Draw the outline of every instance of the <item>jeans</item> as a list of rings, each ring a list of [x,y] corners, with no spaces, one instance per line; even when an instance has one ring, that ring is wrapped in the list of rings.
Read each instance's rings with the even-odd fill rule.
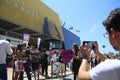
[[[31,77],[30,70],[31,72],[30,65],[26,63],[25,62],[24,67],[25,71],[27,75],[28,80],[31,80]],[[21,70],[19,80],[23,80],[23,78],[24,72],[22,71]]]
[[[7,65],[5,64],[0,64],[0,80],[7,80]]]
[[[45,76],[49,75],[48,74],[48,64],[42,64],[42,75],[44,75],[44,70],[45,72]]]

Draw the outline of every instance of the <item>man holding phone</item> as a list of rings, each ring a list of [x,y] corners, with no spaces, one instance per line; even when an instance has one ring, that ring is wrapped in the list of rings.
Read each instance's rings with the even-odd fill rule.
[[[107,57],[106,57],[100,53],[98,49],[98,45],[96,41],[94,44],[94,46],[93,50],[97,57],[98,56],[102,61],[104,62],[102,62],[95,67],[90,70],[88,70],[88,63],[90,56],[89,52],[88,51],[83,45],[81,46],[80,47],[80,52],[81,52],[84,59],[82,61],[81,65],[79,69],[78,78],[80,80],[120,80],[120,60],[116,59],[107,59]],[[109,15],[107,18],[103,23],[103,24],[105,27],[107,32],[104,34],[108,36],[109,41],[115,50],[120,50],[120,8],[116,8],[118,9],[113,10]]]

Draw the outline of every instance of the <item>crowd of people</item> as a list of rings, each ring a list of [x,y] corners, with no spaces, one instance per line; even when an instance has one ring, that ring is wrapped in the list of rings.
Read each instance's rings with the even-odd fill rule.
[[[31,71],[34,75],[35,80],[36,80],[36,75],[37,77],[36,73],[41,73],[43,76],[47,77],[48,75],[47,68],[48,70],[48,63],[47,59],[48,55],[47,56],[46,50],[45,48],[40,51],[41,50],[38,50],[37,46],[33,46],[29,47],[25,45],[27,44],[18,44],[16,50],[13,54],[12,57],[13,55],[13,60],[12,60],[13,62],[14,74],[15,72],[14,76],[14,80],[19,80],[17,79],[22,80],[23,80],[24,71],[26,72],[28,80],[32,80],[31,75]],[[22,61],[23,65],[21,64],[17,64],[21,61]],[[20,69],[21,66],[22,67],[23,66],[23,67],[21,71],[21,67]],[[21,65],[20,68],[19,65],[20,65]],[[45,75],[44,73],[45,71]]]
[[[120,80],[120,75],[119,77],[120,71],[120,60],[118,59],[110,59],[106,56],[100,53],[98,46],[99,46],[97,41],[93,44],[95,48],[91,48],[91,50],[88,50],[86,46],[82,45],[81,44],[79,48],[77,44],[73,44],[72,46],[73,56],[71,60],[72,64],[72,70],[74,75],[73,79],[76,80],[76,79],[79,80]],[[36,80],[36,72],[42,73],[40,74],[43,76],[48,77],[48,55],[46,52],[46,48],[41,48],[41,50],[38,50],[37,46],[32,46],[30,47],[25,44],[18,44],[13,54],[13,51],[10,45],[10,40],[8,39],[4,40],[0,40],[0,79],[3,80],[7,80],[7,71],[6,58],[7,54],[12,55],[13,59],[12,60],[14,71],[14,75],[13,80],[23,80],[24,71],[26,72],[28,80],[32,80],[31,77],[31,71],[34,75],[35,80]],[[110,43],[113,47],[116,50],[120,50],[120,8],[117,8],[111,12],[107,18],[103,23],[103,24],[105,27],[106,31],[105,36],[106,34],[108,38]],[[58,65],[58,70],[56,75],[59,76],[60,76],[60,72],[63,77],[63,73],[65,70],[65,65],[62,59],[62,55],[60,50],[58,53],[55,50],[51,55],[51,60],[53,63],[60,62],[56,65]],[[91,53],[92,50],[93,52],[94,54]],[[21,60],[22,62],[22,63],[20,62]],[[92,66],[92,67],[90,66],[91,64]]]

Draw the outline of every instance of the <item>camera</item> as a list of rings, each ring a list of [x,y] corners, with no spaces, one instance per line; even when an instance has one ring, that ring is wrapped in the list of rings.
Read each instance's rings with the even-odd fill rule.
[[[83,46],[84,46],[88,49],[94,49],[95,48],[94,43],[97,41],[83,41]]]

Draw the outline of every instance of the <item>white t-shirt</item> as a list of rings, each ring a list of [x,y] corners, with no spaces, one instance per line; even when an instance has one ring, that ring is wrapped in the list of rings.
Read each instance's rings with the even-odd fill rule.
[[[10,46],[10,43],[8,41],[4,40],[0,40],[0,64],[6,64],[6,60],[7,54],[11,55],[13,52]]]
[[[92,80],[120,80],[120,60],[116,59],[107,59],[103,62],[102,62],[95,67],[96,68],[91,69],[90,74]]]
[[[57,61],[57,55],[55,54],[53,54],[51,60],[51,61],[55,62],[53,61]]]

